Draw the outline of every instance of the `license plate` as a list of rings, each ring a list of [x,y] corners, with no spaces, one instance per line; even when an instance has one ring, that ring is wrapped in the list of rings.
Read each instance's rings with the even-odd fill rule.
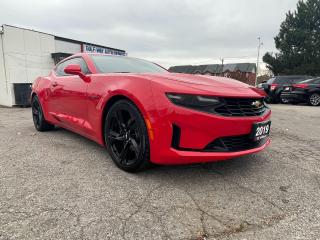
[[[267,122],[254,123],[253,126],[252,130],[251,137],[253,140],[254,141],[258,141],[269,136],[270,131],[271,121],[265,121]]]
[[[286,91],[290,91],[291,88],[289,87],[285,87],[284,91],[285,90]]]

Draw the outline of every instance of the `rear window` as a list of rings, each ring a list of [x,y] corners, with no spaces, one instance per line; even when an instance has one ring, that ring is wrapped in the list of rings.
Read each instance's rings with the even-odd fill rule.
[[[319,83],[320,81],[320,77],[318,78],[310,79],[300,82],[303,83]]]
[[[266,83],[268,84],[272,84],[274,82],[275,78],[273,78],[269,79]]]

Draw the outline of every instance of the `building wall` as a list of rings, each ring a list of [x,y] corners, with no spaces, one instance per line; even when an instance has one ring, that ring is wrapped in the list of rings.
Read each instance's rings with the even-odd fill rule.
[[[68,42],[56,39],[55,42],[55,52],[60,52],[73,54],[81,52],[81,44],[77,43]]]
[[[251,73],[247,72],[248,73],[244,72],[237,71],[235,72],[225,72],[223,75],[226,77],[232,78],[233,79],[238,80],[244,83],[254,86],[255,85],[255,81],[256,75],[257,74],[250,72]]]
[[[67,53],[72,54],[81,52],[83,42],[68,39],[64,39],[53,35],[7,25],[3,25],[3,33],[1,34],[0,57],[0,105],[10,106],[15,105],[14,84],[19,83],[33,83],[38,76],[44,76],[48,74],[54,65],[54,61],[51,54],[54,53]],[[94,49],[110,49],[107,47],[96,46],[92,44],[86,44],[94,47]],[[125,55],[125,51],[121,50],[113,50],[112,54],[118,54],[122,51],[121,55]],[[22,90],[21,97],[24,92],[26,97],[28,94],[27,90]]]
[[[6,106],[10,105],[11,101],[10,103],[8,96],[10,96],[9,90],[10,92],[10,90],[7,84],[5,71],[4,62],[3,48],[2,50],[3,43],[2,40],[3,34],[0,33],[0,104],[2,105],[6,105]]]
[[[5,101],[1,100],[0,104],[2,105],[11,106],[15,104],[14,95],[10,93],[13,92],[13,83],[32,83],[39,76],[48,74],[54,63],[50,53],[55,52],[55,43],[54,36],[30,30],[22,29],[4,25],[3,43],[4,58],[6,69],[6,80],[9,84],[8,88],[9,88],[8,95]]]

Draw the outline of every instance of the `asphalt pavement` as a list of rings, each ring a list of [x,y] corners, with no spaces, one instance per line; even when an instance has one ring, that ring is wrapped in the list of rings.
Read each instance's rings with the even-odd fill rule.
[[[105,149],[97,144],[78,135],[62,129],[41,133],[35,131],[32,121],[30,108],[0,108],[0,239],[139,239],[316,239],[320,238],[320,107],[284,105],[272,105],[272,143],[266,150],[260,153],[223,162],[183,166],[161,166],[136,174],[129,174],[118,169],[112,162]]]

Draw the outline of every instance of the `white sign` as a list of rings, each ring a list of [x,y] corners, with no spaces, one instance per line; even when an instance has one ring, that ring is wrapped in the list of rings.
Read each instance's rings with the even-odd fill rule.
[[[127,54],[123,51],[120,51],[108,48],[95,46],[93,45],[83,44],[83,52],[94,53],[110,54],[115,55],[125,55]]]

